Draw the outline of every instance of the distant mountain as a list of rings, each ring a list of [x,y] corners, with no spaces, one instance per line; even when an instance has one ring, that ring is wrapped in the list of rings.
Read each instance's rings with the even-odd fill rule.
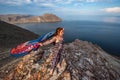
[[[41,22],[57,22],[61,21],[61,19],[55,15],[53,14],[44,14],[41,16],[37,16],[27,15],[13,14],[10,14],[6,15],[0,15],[0,20],[3,21],[10,23],[14,23],[12,24],[17,23],[28,23]]]
[[[1,50],[1,49],[6,48],[12,47],[16,46],[16,45],[26,41],[34,39],[38,37],[38,35],[34,33],[27,30],[26,30],[14,25],[1,21],[0,22],[0,52]]]

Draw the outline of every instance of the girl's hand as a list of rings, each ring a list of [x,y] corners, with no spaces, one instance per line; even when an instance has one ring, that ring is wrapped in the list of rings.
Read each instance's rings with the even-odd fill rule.
[[[41,46],[43,46],[43,44],[41,43],[38,44]]]

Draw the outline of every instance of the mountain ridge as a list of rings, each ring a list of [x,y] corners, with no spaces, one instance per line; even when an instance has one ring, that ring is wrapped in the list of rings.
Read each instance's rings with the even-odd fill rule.
[[[40,22],[38,23],[45,22],[58,22],[62,21],[59,17],[53,14],[47,13],[46,13],[41,16],[28,15],[16,14],[0,15],[0,20],[3,21],[14,24],[19,23],[34,23],[38,22],[36,23]]]

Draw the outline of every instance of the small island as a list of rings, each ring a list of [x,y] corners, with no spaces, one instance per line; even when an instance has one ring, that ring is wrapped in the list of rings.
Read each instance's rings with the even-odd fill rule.
[[[0,15],[0,20],[3,21],[14,24],[19,23],[35,23],[48,22],[58,22],[62,21],[59,17],[53,14],[49,14],[47,13],[45,14],[44,14],[41,16],[25,15],[17,14],[10,14],[4,15]]]

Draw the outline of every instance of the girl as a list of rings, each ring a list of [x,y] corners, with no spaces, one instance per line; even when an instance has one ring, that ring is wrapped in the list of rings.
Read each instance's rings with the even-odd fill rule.
[[[51,73],[49,74],[52,75],[56,66],[60,60],[60,57],[62,50],[63,43],[62,45],[63,41],[64,28],[59,28],[61,27],[57,28],[55,34],[49,39],[45,41],[39,43],[40,46],[49,45],[47,44],[53,43],[56,45],[52,46],[54,47],[50,49],[50,53],[51,53],[49,56],[49,58],[47,58],[46,62],[50,64],[48,64],[50,67],[49,71],[50,70],[49,72]]]
[[[59,43],[61,43],[63,40],[64,28],[58,27],[56,30],[56,31],[53,36],[49,39],[45,41],[40,42],[39,44],[40,46],[44,46],[49,44],[52,43],[56,43],[54,44]]]

